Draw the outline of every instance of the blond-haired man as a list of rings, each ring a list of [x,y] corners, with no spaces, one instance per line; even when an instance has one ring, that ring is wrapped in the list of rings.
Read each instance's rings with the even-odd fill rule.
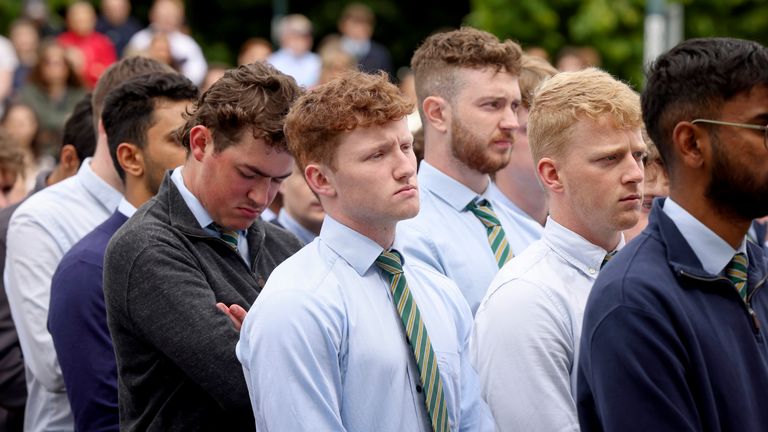
[[[574,400],[576,372],[583,311],[591,288],[602,266],[624,243],[622,231],[637,223],[641,204],[643,165],[646,147],[641,135],[642,122],[638,95],[625,84],[596,68],[559,74],[545,82],[535,95],[529,119],[529,139],[538,177],[549,195],[550,212],[542,238],[502,268],[492,283],[477,313],[471,346],[473,363],[481,378],[482,395],[492,409],[499,431],[533,431],[578,430],[578,419]]]

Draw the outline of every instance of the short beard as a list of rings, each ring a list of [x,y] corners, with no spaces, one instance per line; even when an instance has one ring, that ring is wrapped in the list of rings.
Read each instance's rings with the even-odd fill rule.
[[[722,151],[722,146],[717,133],[710,133],[713,150],[713,165],[711,169],[710,181],[705,192],[705,196],[714,206],[720,212],[725,215],[750,220],[768,215],[768,182],[760,185],[755,178],[747,174],[733,162],[728,152]]]
[[[451,150],[454,157],[470,168],[483,174],[493,174],[506,166],[509,162],[511,155],[511,151],[501,160],[495,160],[487,154],[487,147],[489,143],[483,141],[483,139],[474,134],[459,121],[454,118],[451,127]]]

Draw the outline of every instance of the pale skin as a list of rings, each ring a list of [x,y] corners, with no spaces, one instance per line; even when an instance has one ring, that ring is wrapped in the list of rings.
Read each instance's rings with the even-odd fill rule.
[[[635,225],[638,220],[642,201],[643,161],[646,150],[639,128],[629,129],[617,129],[607,121],[596,122],[585,118],[576,124],[571,135],[573,139],[562,154],[541,158],[537,164],[537,173],[548,194],[550,202],[550,216],[560,224],[608,252],[615,250],[621,239],[621,231]]]
[[[479,69],[457,69],[455,72],[461,85],[452,103],[443,97],[433,95],[424,99],[422,106],[424,115],[425,149],[424,159],[442,172],[479,194],[485,191],[489,182],[488,175],[470,167],[453,155],[451,151],[452,134],[451,125],[457,119],[471,128],[485,141],[486,153],[490,157],[508,159],[512,149],[512,132],[519,127],[517,115],[517,109],[522,101],[516,76],[504,71],[497,71],[493,68]]]

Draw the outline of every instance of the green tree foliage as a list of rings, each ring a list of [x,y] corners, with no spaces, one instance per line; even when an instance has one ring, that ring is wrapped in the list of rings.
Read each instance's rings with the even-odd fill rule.
[[[637,86],[642,82],[643,36],[646,1],[640,0],[471,0],[471,12],[467,18],[467,23],[492,32],[500,37],[518,40],[524,47],[539,46],[555,56],[564,46],[593,46],[602,57],[602,67]],[[756,40],[765,44],[768,38],[768,3],[763,0],[684,0],[684,37],[730,36]]]

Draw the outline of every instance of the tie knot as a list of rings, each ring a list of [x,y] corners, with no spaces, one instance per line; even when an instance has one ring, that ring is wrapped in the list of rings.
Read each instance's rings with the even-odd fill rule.
[[[466,209],[473,213],[482,223],[489,227],[494,226],[501,226],[500,222],[490,202],[484,198],[477,201],[473,200],[466,207]]]
[[[734,256],[727,267],[725,272],[728,279],[732,282],[742,298],[742,299],[746,299],[747,289],[746,285],[747,279],[747,273],[748,263],[746,255],[740,252],[734,255]]]
[[[603,260],[601,265],[601,269],[616,255],[618,251],[617,250],[613,250],[615,251],[608,252],[605,256]]]
[[[221,239],[225,241],[228,245],[234,249],[237,249],[239,235],[237,230],[228,230],[223,227],[215,222],[213,222],[207,226],[211,229],[219,233]]]
[[[383,270],[390,275],[394,275],[396,274],[403,273],[402,263],[402,259],[400,253],[394,249],[390,251],[383,251],[380,255],[376,260],[376,264]]]

